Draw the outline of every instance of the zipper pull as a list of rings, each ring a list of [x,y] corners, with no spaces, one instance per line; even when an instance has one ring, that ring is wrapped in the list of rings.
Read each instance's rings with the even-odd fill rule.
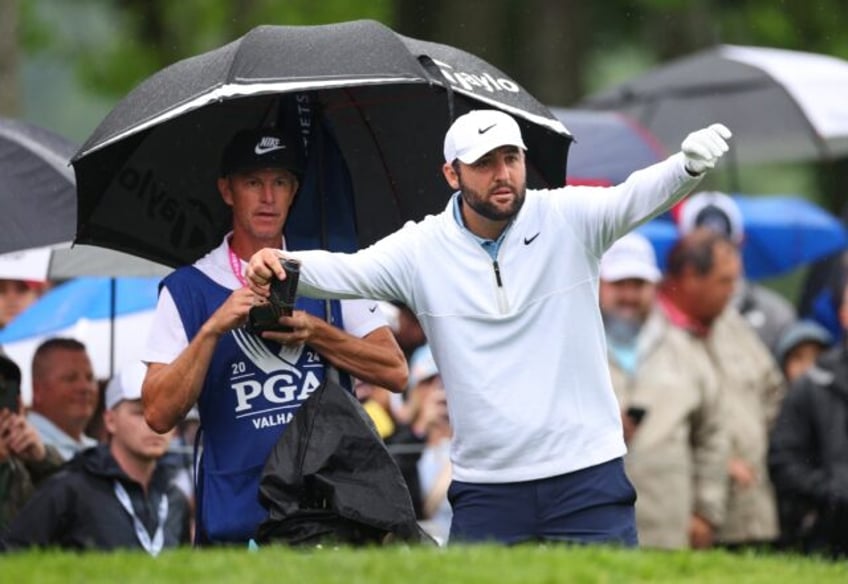
[[[503,287],[499,266],[497,260],[493,260],[493,266],[496,278],[497,285],[502,288]]]

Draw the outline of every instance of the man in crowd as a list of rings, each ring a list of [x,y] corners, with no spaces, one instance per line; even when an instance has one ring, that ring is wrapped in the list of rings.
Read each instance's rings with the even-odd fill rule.
[[[34,426],[45,443],[56,448],[65,461],[71,459],[76,453],[98,443],[83,432],[97,409],[99,394],[91,362],[84,345],[79,341],[68,338],[53,338],[44,342],[37,348],[32,361],[32,406],[28,414],[28,421]]]
[[[44,445],[36,431],[21,413],[22,408],[19,389],[21,378],[21,371],[13,361],[0,354],[0,418],[0,534],[4,531],[9,522],[32,495],[35,486],[61,466],[63,460],[56,449]]]
[[[39,488],[10,525],[5,541],[9,548],[52,547],[81,550],[143,549],[155,557],[162,549],[189,543],[190,508],[186,497],[173,482],[169,468],[157,462],[167,452],[170,434],[157,434],[145,423],[141,398],[141,385],[147,368],[141,363],[132,363],[111,380],[106,390],[104,422],[110,437],[109,443],[83,451]]]
[[[15,279],[0,279],[0,330],[10,323],[13,319],[41,296],[47,287],[47,282]]]
[[[682,237],[670,251],[660,294],[660,304],[673,325],[702,340],[718,375],[721,390],[722,420],[727,429],[730,447],[726,479],[727,505],[724,523],[715,535],[718,543],[733,548],[769,544],[778,535],[775,499],[766,464],[769,431],[776,416],[784,391],[784,380],[770,352],[744,318],[729,304],[742,268],[738,249],[730,240],[710,229],[700,228]]]
[[[627,473],[637,490],[636,517],[641,546],[661,548],[707,548],[712,545],[716,529],[723,522],[725,510],[725,472],[728,450],[727,436],[722,424],[718,378],[701,339],[671,324],[657,302],[657,285],[661,276],[651,244],[639,233],[630,233],[618,240],[604,255],[601,262],[599,295],[607,338],[611,377],[622,411],[622,418],[628,450],[625,460]]]
[[[283,228],[302,179],[303,161],[295,141],[276,129],[262,128],[238,132],[223,150],[218,188],[225,203],[232,208],[232,229],[219,246],[192,266],[181,268],[164,280],[145,359],[149,366],[144,386],[145,417],[153,428],[163,433],[172,430],[196,402],[201,422],[201,455],[196,483],[197,541],[201,543],[247,542],[267,515],[257,498],[260,474],[269,453],[297,409],[334,369],[392,391],[402,391],[407,381],[407,364],[375,302],[353,301],[327,303],[300,298],[292,315],[280,321],[292,331],[253,333],[243,328],[255,299],[243,278],[244,260],[264,247],[284,248]]]
[[[781,337],[796,320],[797,316],[794,308],[790,302],[777,293],[746,278],[742,270],[730,303],[746,320],[773,354],[777,353],[777,346]],[[709,228],[729,239],[741,252],[745,244],[745,231],[744,218],[738,205],[731,196],[716,191],[708,191],[695,194],[683,202],[679,214],[679,228],[682,235],[700,227]]]
[[[795,381],[787,394],[772,432],[769,453],[769,466],[778,497],[781,525],[781,545],[797,550],[842,557],[848,555],[848,432],[848,352],[844,339],[819,359],[809,370]],[[837,297],[837,312],[842,328],[848,332],[848,281],[843,278],[842,294]]]
[[[476,110],[456,118],[445,136],[443,175],[455,192],[443,213],[406,226],[355,255],[313,251],[281,254],[278,249],[265,249],[251,257],[248,274],[254,292],[267,297],[270,278],[284,278],[279,259],[282,254],[302,260],[301,294],[319,297],[363,297],[400,301],[412,309],[420,321],[445,384],[453,436],[451,458],[454,467],[448,495],[453,511],[450,541],[497,541],[505,543],[548,540],[637,544],[634,510],[635,492],[625,476],[622,459],[625,452],[619,410],[609,379],[597,292],[599,258],[614,240],[685,196],[727,150],[728,129],[718,124],[691,134],[682,143],[682,153],[633,175],[624,183],[613,188],[567,187],[545,191],[526,190],[525,146],[519,126],[511,116],[496,110]]]

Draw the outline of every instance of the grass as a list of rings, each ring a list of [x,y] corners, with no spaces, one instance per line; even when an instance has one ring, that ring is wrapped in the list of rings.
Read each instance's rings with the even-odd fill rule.
[[[848,564],[787,555],[735,554],[721,551],[699,552],[664,552],[644,550],[621,550],[596,547],[524,546],[513,548],[477,546],[434,549],[393,547],[381,549],[329,549],[295,550],[269,546],[255,552],[233,549],[198,550],[184,549],[165,552],[155,560],[141,553],[121,552],[109,554],[92,553],[83,555],[54,551],[19,553],[0,558],[1,581],[16,584],[35,581],[40,584],[110,582],[125,584],[195,583],[204,584],[216,582],[261,583],[278,582],[368,584],[427,583],[555,583],[683,582],[690,583],[758,583],[815,582],[819,584],[848,582]]]

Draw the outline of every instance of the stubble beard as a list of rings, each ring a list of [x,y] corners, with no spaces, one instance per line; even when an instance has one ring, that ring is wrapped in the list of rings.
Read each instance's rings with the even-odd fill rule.
[[[501,184],[493,186],[489,193],[506,186],[516,195],[511,205],[505,209],[499,208],[486,197],[482,196],[478,191],[468,188],[462,181],[460,176],[459,184],[462,201],[477,213],[489,220],[494,221],[502,221],[511,219],[517,215],[524,203],[526,196],[526,182],[518,188]]]

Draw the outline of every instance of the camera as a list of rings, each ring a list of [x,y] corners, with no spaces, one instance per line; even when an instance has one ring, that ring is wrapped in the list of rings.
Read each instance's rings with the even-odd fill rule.
[[[297,260],[280,258],[280,261],[285,272],[286,276],[285,280],[281,280],[275,277],[271,278],[268,303],[252,307],[249,312],[246,328],[250,332],[258,335],[263,331],[286,332],[292,332],[291,328],[280,324],[278,319],[282,316],[291,316],[294,307],[300,268],[300,264]]]

